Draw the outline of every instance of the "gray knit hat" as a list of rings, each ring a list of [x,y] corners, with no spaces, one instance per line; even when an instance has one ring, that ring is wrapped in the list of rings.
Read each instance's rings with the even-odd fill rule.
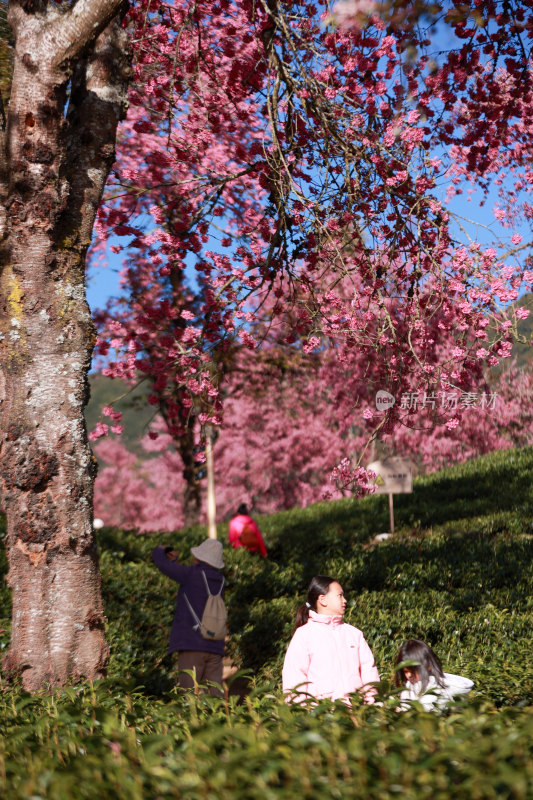
[[[222,555],[223,547],[221,541],[209,538],[202,542],[199,546],[191,548],[191,553],[197,560],[207,564],[217,569],[222,569],[224,566],[223,556]]]

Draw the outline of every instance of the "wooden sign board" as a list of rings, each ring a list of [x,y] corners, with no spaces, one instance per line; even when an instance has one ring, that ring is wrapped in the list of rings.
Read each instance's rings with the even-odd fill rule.
[[[382,461],[375,461],[368,465],[367,469],[377,474],[375,494],[389,494],[412,493],[413,489],[411,464],[408,460],[400,457],[392,457]]]

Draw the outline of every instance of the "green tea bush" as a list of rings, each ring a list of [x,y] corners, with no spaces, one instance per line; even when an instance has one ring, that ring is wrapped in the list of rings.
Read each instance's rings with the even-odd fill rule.
[[[533,668],[531,664],[531,619],[533,608],[533,488],[530,480],[533,449],[501,453],[415,480],[414,494],[395,497],[396,531],[394,539],[375,545],[374,536],[388,527],[388,504],[385,496],[315,505],[258,519],[269,549],[269,559],[225,547],[230,654],[250,679],[246,698],[178,695],[166,649],[177,587],[154,568],[149,551],[158,543],[173,544],[184,560],[206,532],[200,528],[162,536],[138,537],[111,529],[98,534],[111,655],[107,680],[31,697],[16,686],[0,686],[0,795],[19,800],[210,798],[426,798],[439,799],[533,798]],[[339,578],[349,599],[346,620],[362,629],[373,650],[382,679],[382,706],[367,707],[354,697],[353,708],[324,702],[309,710],[286,705],[280,693],[280,674],[284,654],[292,633],[296,608],[303,602],[310,577],[318,572]],[[476,686],[464,702],[439,715],[415,709],[397,714],[391,669],[401,641],[414,635],[433,645],[446,670],[469,676]],[[6,648],[9,635],[9,592],[1,583],[0,647]],[[219,538],[227,542],[227,526],[219,525]],[[2,552],[0,569],[5,574],[6,562]],[[0,536],[6,535],[0,518]]]
[[[380,707],[347,706],[323,702],[311,711],[288,707],[277,694],[264,689],[251,693],[242,705],[206,696],[184,698],[171,694],[164,702],[135,691],[119,693],[104,682],[100,686],[65,690],[57,695],[31,698],[22,694],[0,697],[3,736],[0,742],[0,770],[11,800],[50,798],[54,800],[176,798],[258,798],[389,798],[396,797],[471,800],[531,797],[533,786],[533,715],[530,709],[508,708],[496,713],[490,705],[474,701],[441,715],[414,710],[397,714],[391,702]]]

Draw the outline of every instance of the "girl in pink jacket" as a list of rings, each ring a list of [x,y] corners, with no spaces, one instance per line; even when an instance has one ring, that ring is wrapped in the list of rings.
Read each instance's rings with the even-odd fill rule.
[[[348,700],[348,695],[358,690],[363,690],[366,702],[373,702],[374,690],[367,685],[380,680],[372,653],[360,630],[341,621],[347,604],[342,587],[335,579],[323,576],[315,576],[309,585],[306,603],[298,609],[295,629],[285,657],[282,676],[283,689],[289,701],[301,702],[310,697]]]

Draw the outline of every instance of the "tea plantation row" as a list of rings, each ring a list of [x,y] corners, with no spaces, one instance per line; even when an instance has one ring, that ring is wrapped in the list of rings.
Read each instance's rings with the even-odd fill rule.
[[[69,687],[61,693],[31,697],[16,687],[3,685],[0,694],[0,778],[10,799],[57,800],[80,798],[351,798],[533,798],[533,668],[531,662],[531,623],[533,607],[533,448],[502,453],[416,480],[414,495],[395,498],[397,533],[394,540],[374,546],[373,536],[389,527],[386,496],[324,504],[258,519],[269,548],[268,560],[225,548],[231,655],[251,681],[243,703],[236,694],[226,699],[177,695],[166,647],[176,587],[154,569],[149,554],[155,543],[172,543],[185,559],[205,534],[203,529],[145,538],[118,531],[104,531],[99,540],[111,653],[108,678],[96,686]],[[307,583],[316,572],[339,578],[350,601],[346,619],[364,631],[382,676],[382,706],[368,708],[355,699],[353,709],[323,703],[310,712],[286,706],[280,694],[280,673],[297,606],[304,600]],[[463,674],[475,681],[475,690],[463,703],[440,715],[414,710],[398,714],[392,686],[392,667],[399,644],[410,635],[425,639],[436,649],[446,670]],[[8,614],[0,620],[0,647],[7,647],[10,623]],[[2,609],[8,607],[7,589],[1,588]],[[226,542],[227,528],[219,525],[219,537]]]

